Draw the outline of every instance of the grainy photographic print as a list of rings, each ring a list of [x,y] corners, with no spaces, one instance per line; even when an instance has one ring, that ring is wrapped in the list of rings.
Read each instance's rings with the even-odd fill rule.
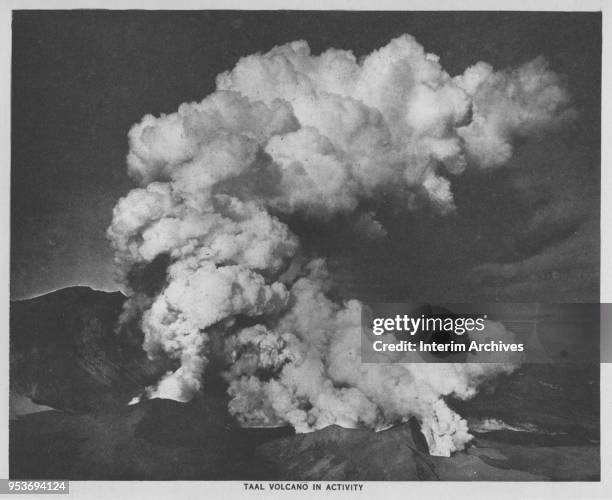
[[[599,333],[598,323],[600,291],[601,12],[399,11],[93,10],[12,10],[9,474],[10,480],[235,481],[246,496],[252,490],[362,491],[369,481],[600,481],[600,359],[581,340],[584,331]]]

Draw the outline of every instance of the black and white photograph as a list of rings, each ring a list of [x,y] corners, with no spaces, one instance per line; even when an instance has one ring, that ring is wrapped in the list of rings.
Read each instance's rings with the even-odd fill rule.
[[[25,484],[71,483],[70,496],[81,482],[127,483],[192,481],[192,488],[217,481],[234,497],[339,492],[364,499],[377,481],[396,485],[409,496],[413,482],[477,482],[494,496],[497,483],[559,483],[600,486],[606,475],[602,454],[602,393],[604,353],[600,353],[603,224],[609,215],[602,208],[602,10],[550,10],[532,10],[438,10],[413,10],[408,3],[391,10],[309,9],[204,8],[171,11],[172,6],[120,10],[117,4],[48,9],[11,6],[10,72],[10,164],[5,167],[11,226],[4,229],[10,286],[6,342],[8,368],[8,493],[27,493]]]

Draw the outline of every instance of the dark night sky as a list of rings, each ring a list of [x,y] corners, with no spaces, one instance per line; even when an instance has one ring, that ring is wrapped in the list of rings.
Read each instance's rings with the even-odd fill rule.
[[[345,240],[320,232],[314,236],[347,292],[365,295],[382,287],[395,298],[412,293],[435,295],[450,289],[465,300],[475,288],[487,298],[598,300],[599,256],[599,145],[601,17],[598,13],[420,13],[263,12],[15,11],[13,19],[11,226],[11,297],[20,299],[76,283],[112,290],[112,255],[105,234],[115,201],[132,187],[125,168],[128,128],[145,114],[173,113],[181,102],[200,100],[214,89],[215,75],[232,67],[241,56],[297,39],[307,40],[315,54],[329,47],[351,49],[358,55],[367,54],[402,33],[412,34],[428,51],[440,55],[442,66],[453,75],[482,59],[498,69],[523,63],[541,54],[548,58],[554,71],[564,74],[580,115],[578,122],[555,137],[539,138],[521,144],[511,167],[487,174],[468,174],[455,183],[458,212],[444,221],[431,214],[415,214],[406,219],[388,221],[391,235],[382,247],[347,253]],[[473,270],[488,262],[485,279]]]

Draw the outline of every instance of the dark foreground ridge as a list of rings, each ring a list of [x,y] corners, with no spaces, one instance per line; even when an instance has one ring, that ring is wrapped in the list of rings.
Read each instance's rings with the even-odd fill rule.
[[[503,422],[509,427],[479,429],[470,448],[449,458],[431,457],[414,421],[379,432],[331,426],[308,434],[295,435],[289,427],[241,429],[226,412],[224,392],[215,386],[189,403],[157,399],[128,406],[127,402],[168,367],[149,361],[137,344],[115,333],[115,324],[125,297],[78,287],[11,304],[11,401],[14,406],[10,426],[10,477],[15,478],[65,478],[77,480],[247,480],[251,479],[326,480],[599,480],[599,366],[576,366],[532,365],[523,367],[493,390],[486,390],[469,402],[448,401],[471,422],[489,420]],[[33,403],[30,408],[17,405],[25,399]],[[55,409],[43,411],[34,405],[46,405]]]

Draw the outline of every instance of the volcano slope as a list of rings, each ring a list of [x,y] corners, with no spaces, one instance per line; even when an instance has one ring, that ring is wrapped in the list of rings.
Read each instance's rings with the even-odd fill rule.
[[[115,327],[125,297],[119,293],[105,293],[77,286],[11,305],[10,383],[11,407],[9,464],[11,478],[63,478],[79,480],[228,480],[233,479],[346,480],[598,480],[600,467],[599,448],[599,366],[527,365],[468,402],[448,401],[469,421],[476,438],[467,449],[448,458],[430,456],[416,420],[380,432],[331,426],[308,434],[294,434],[290,428],[242,428],[227,414],[225,387],[218,381],[207,382],[206,391],[189,403],[158,399],[127,405],[130,400],[169,368],[163,363],[148,360],[140,347],[138,338],[117,334]]]

